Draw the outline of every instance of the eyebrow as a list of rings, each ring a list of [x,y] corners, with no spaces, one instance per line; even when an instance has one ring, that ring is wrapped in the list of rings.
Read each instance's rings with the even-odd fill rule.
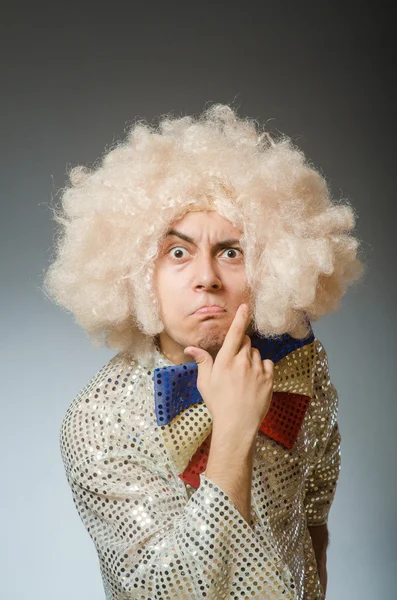
[[[235,245],[241,245],[239,239],[235,238],[229,238],[218,242],[212,246],[216,249],[221,249],[229,247]],[[171,229],[166,235],[166,237],[172,236],[176,236],[189,243],[195,244],[194,239],[187,235],[183,233],[173,229]]]

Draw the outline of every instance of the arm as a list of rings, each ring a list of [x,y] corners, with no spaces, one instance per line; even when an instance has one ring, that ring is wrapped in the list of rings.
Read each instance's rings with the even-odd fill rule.
[[[200,486],[186,503],[184,483],[161,466],[161,460],[149,452],[143,454],[126,446],[119,445],[115,442],[112,446],[104,448],[80,462],[68,465],[69,479],[78,512],[96,546],[103,573],[108,581],[108,595],[116,600],[131,600],[135,598],[157,600],[189,599],[198,600],[241,594],[241,590],[250,588],[250,598],[260,600],[295,600],[295,594],[288,577],[279,571],[277,566],[278,558],[270,541],[261,544],[226,492],[204,474],[200,474]]]
[[[321,408],[322,415],[318,437],[316,459],[309,472],[306,479],[304,500],[308,529],[311,537],[321,583],[325,594],[327,585],[327,572],[326,567],[327,549],[329,542],[329,535],[327,523],[330,510],[335,494],[341,466],[341,437],[337,420],[338,408],[338,394],[330,380],[327,354],[323,346],[318,342],[317,368],[315,375],[315,396],[314,401],[318,403]]]
[[[326,594],[327,582],[327,570],[326,565],[327,555],[326,555],[329,539],[328,527],[326,523],[318,526],[309,526],[308,528],[311,538],[316,559],[320,582],[324,591],[324,595]]]
[[[314,467],[311,468],[307,476],[305,484],[305,498],[304,502],[308,527],[316,527],[327,523],[330,510],[335,494],[341,466],[341,438],[339,430],[338,422],[335,422],[328,440],[325,451]]]
[[[206,468],[205,475],[224,490],[228,494],[232,501],[249,525],[251,522],[251,493],[253,469],[253,452],[256,436],[257,435],[247,436],[246,440],[240,439],[238,446],[235,441],[239,435],[226,435],[214,424],[212,433],[210,451]]]

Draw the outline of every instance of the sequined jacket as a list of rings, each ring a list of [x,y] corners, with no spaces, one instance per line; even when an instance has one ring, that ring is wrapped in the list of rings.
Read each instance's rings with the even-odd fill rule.
[[[329,378],[327,353],[316,337],[313,343],[295,352],[275,367],[275,389],[282,389],[283,381],[309,377],[311,399],[295,444],[291,451],[259,432],[255,442],[254,453],[250,524],[244,519],[228,495],[202,472],[197,490],[181,479],[180,474],[203,441],[203,434],[211,423],[211,417],[205,403],[180,415],[177,427],[171,432],[157,425],[154,412],[153,369],[172,365],[158,350],[154,351],[150,364],[142,364],[120,353],[109,360],[76,396],[66,411],[60,430],[60,446],[67,477],[79,515],[96,548],[107,600],[199,600],[203,599],[324,600],[308,527],[326,523],[335,492],[340,470],[340,434],[337,421],[338,399],[336,390]],[[309,374],[300,367],[304,352],[309,353],[313,367]]]

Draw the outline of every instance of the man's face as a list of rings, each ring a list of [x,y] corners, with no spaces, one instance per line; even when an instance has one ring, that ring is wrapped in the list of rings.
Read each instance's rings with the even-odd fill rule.
[[[160,348],[177,363],[188,361],[182,350],[189,345],[201,347],[214,356],[221,347],[239,305],[243,302],[249,302],[249,293],[246,287],[245,264],[239,240],[243,233],[215,211],[187,212],[183,217],[173,223],[165,240],[161,244],[159,254],[155,262],[154,284],[160,308],[160,313],[164,326],[164,331],[160,335]],[[216,304],[223,308],[222,312],[207,314],[196,311],[202,306]]]

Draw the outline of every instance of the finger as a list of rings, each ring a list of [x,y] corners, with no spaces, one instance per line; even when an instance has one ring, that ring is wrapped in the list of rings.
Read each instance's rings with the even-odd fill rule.
[[[247,304],[239,306],[229,329],[226,335],[222,346],[218,353],[225,357],[234,356],[239,352],[246,330],[251,319],[250,311]],[[248,310],[243,310],[245,305]]]
[[[213,363],[213,358],[208,352],[201,348],[189,346],[184,349],[184,353],[188,356],[192,356],[194,360],[198,366],[198,373],[201,379],[207,379],[212,371]]]
[[[251,343],[251,338],[247,335],[245,333],[242,343],[240,347],[239,354],[243,352],[245,352],[251,360],[251,352],[252,348]]]
[[[262,362],[265,373],[267,375],[271,378],[274,378],[274,363],[272,360],[268,359],[263,359]]]
[[[258,366],[262,371],[264,368],[264,367],[259,350],[256,348],[252,348],[251,346],[251,357],[252,363],[254,366]]]

